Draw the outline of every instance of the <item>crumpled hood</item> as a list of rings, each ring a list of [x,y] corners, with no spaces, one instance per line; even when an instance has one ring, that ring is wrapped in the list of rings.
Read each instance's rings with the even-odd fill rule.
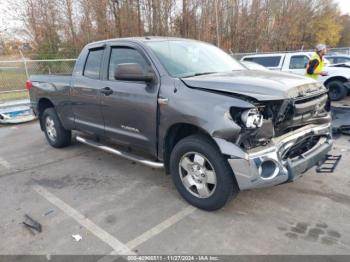
[[[224,73],[218,73],[192,77],[182,78],[182,80],[187,86],[196,88],[226,92],[252,97],[260,101],[275,100],[281,100],[289,98],[293,98],[310,93],[323,90],[325,88],[313,79],[291,74],[276,72],[252,70],[242,70],[240,71],[236,71]]]

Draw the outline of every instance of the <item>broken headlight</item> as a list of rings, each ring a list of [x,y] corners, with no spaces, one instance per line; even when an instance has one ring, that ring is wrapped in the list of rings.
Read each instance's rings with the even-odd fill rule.
[[[246,128],[251,129],[260,128],[263,124],[263,116],[256,107],[251,109],[249,109],[242,112],[241,116],[241,120],[243,124],[244,124]]]

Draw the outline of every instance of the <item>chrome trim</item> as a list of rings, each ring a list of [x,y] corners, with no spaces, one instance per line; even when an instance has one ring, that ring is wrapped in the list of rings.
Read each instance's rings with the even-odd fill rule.
[[[258,168],[259,175],[260,175],[262,180],[266,180],[267,181],[272,180],[280,173],[280,169],[279,164],[276,160],[270,159],[266,161],[270,161],[274,163],[275,165],[274,171],[273,172],[271,176],[267,177],[263,177],[262,175],[263,171],[262,169],[262,165],[261,164]]]
[[[169,99],[167,98],[158,98],[158,104],[161,105],[167,105],[169,101]]]
[[[270,144],[268,145],[256,148],[252,150],[246,151],[243,158],[235,157],[233,153],[228,161],[232,169],[241,190],[277,185],[287,181],[291,180],[291,175],[288,169],[288,161],[283,161],[282,156],[286,150],[295,144],[299,138],[309,135],[325,135],[324,139],[320,139],[316,145],[302,155],[305,159],[305,161],[308,161],[307,157],[323,146],[327,145],[331,146],[333,141],[331,137],[331,123],[320,125],[308,125],[279,137],[273,138]],[[275,163],[277,172],[273,173],[270,177],[265,178],[261,176],[262,171],[261,166],[264,161],[271,161]],[[293,180],[302,174],[297,174],[297,176],[292,178]]]
[[[247,151],[246,155],[247,159],[261,155],[267,153],[276,151],[286,144],[290,142],[308,134],[320,135],[325,134],[330,134],[331,123],[326,123],[328,124],[320,125],[308,125],[299,129],[290,132],[279,137],[273,138],[270,144],[263,147],[258,147],[253,149],[249,151]]]
[[[121,151],[111,147],[104,145],[93,140],[87,139],[79,136],[75,136],[77,141],[82,143],[93,147],[112,154],[125,158],[150,167],[159,169],[164,168],[164,164],[159,162],[152,161],[144,159],[126,152]]]

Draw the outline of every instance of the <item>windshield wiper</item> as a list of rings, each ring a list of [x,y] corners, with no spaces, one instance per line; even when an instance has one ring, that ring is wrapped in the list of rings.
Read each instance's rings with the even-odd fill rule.
[[[203,72],[201,73],[197,73],[190,75],[182,77],[182,78],[186,78],[191,77],[205,75],[214,74],[218,72]]]

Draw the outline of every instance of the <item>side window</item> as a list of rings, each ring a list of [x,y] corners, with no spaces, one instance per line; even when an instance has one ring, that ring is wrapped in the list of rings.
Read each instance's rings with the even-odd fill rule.
[[[280,63],[281,57],[282,56],[265,56],[263,57],[250,57],[244,58],[244,61],[251,61],[257,63],[266,67],[278,67]]]
[[[140,65],[144,70],[145,72],[151,69],[149,64],[141,54],[136,50],[131,48],[123,47],[115,47],[117,48],[112,48],[109,65],[109,70],[108,79],[111,80],[115,80],[114,75],[115,75],[115,71],[117,67],[119,64],[132,63],[136,63]]]
[[[305,69],[307,66],[307,62],[308,64],[309,58],[306,56],[302,55],[298,55],[296,56],[292,56],[290,61],[290,65],[289,68],[292,69]]]
[[[344,57],[338,57],[336,63],[345,63],[350,62],[350,58]]]
[[[93,49],[95,50],[90,50],[88,55],[83,74],[84,76],[95,79],[99,79],[100,72],[100,68],[102,60],[104,49]]]
[[[327,61],[328,60],[330,64],[334,64],[337,63],[336,59],[331,57],[327,57]]]

